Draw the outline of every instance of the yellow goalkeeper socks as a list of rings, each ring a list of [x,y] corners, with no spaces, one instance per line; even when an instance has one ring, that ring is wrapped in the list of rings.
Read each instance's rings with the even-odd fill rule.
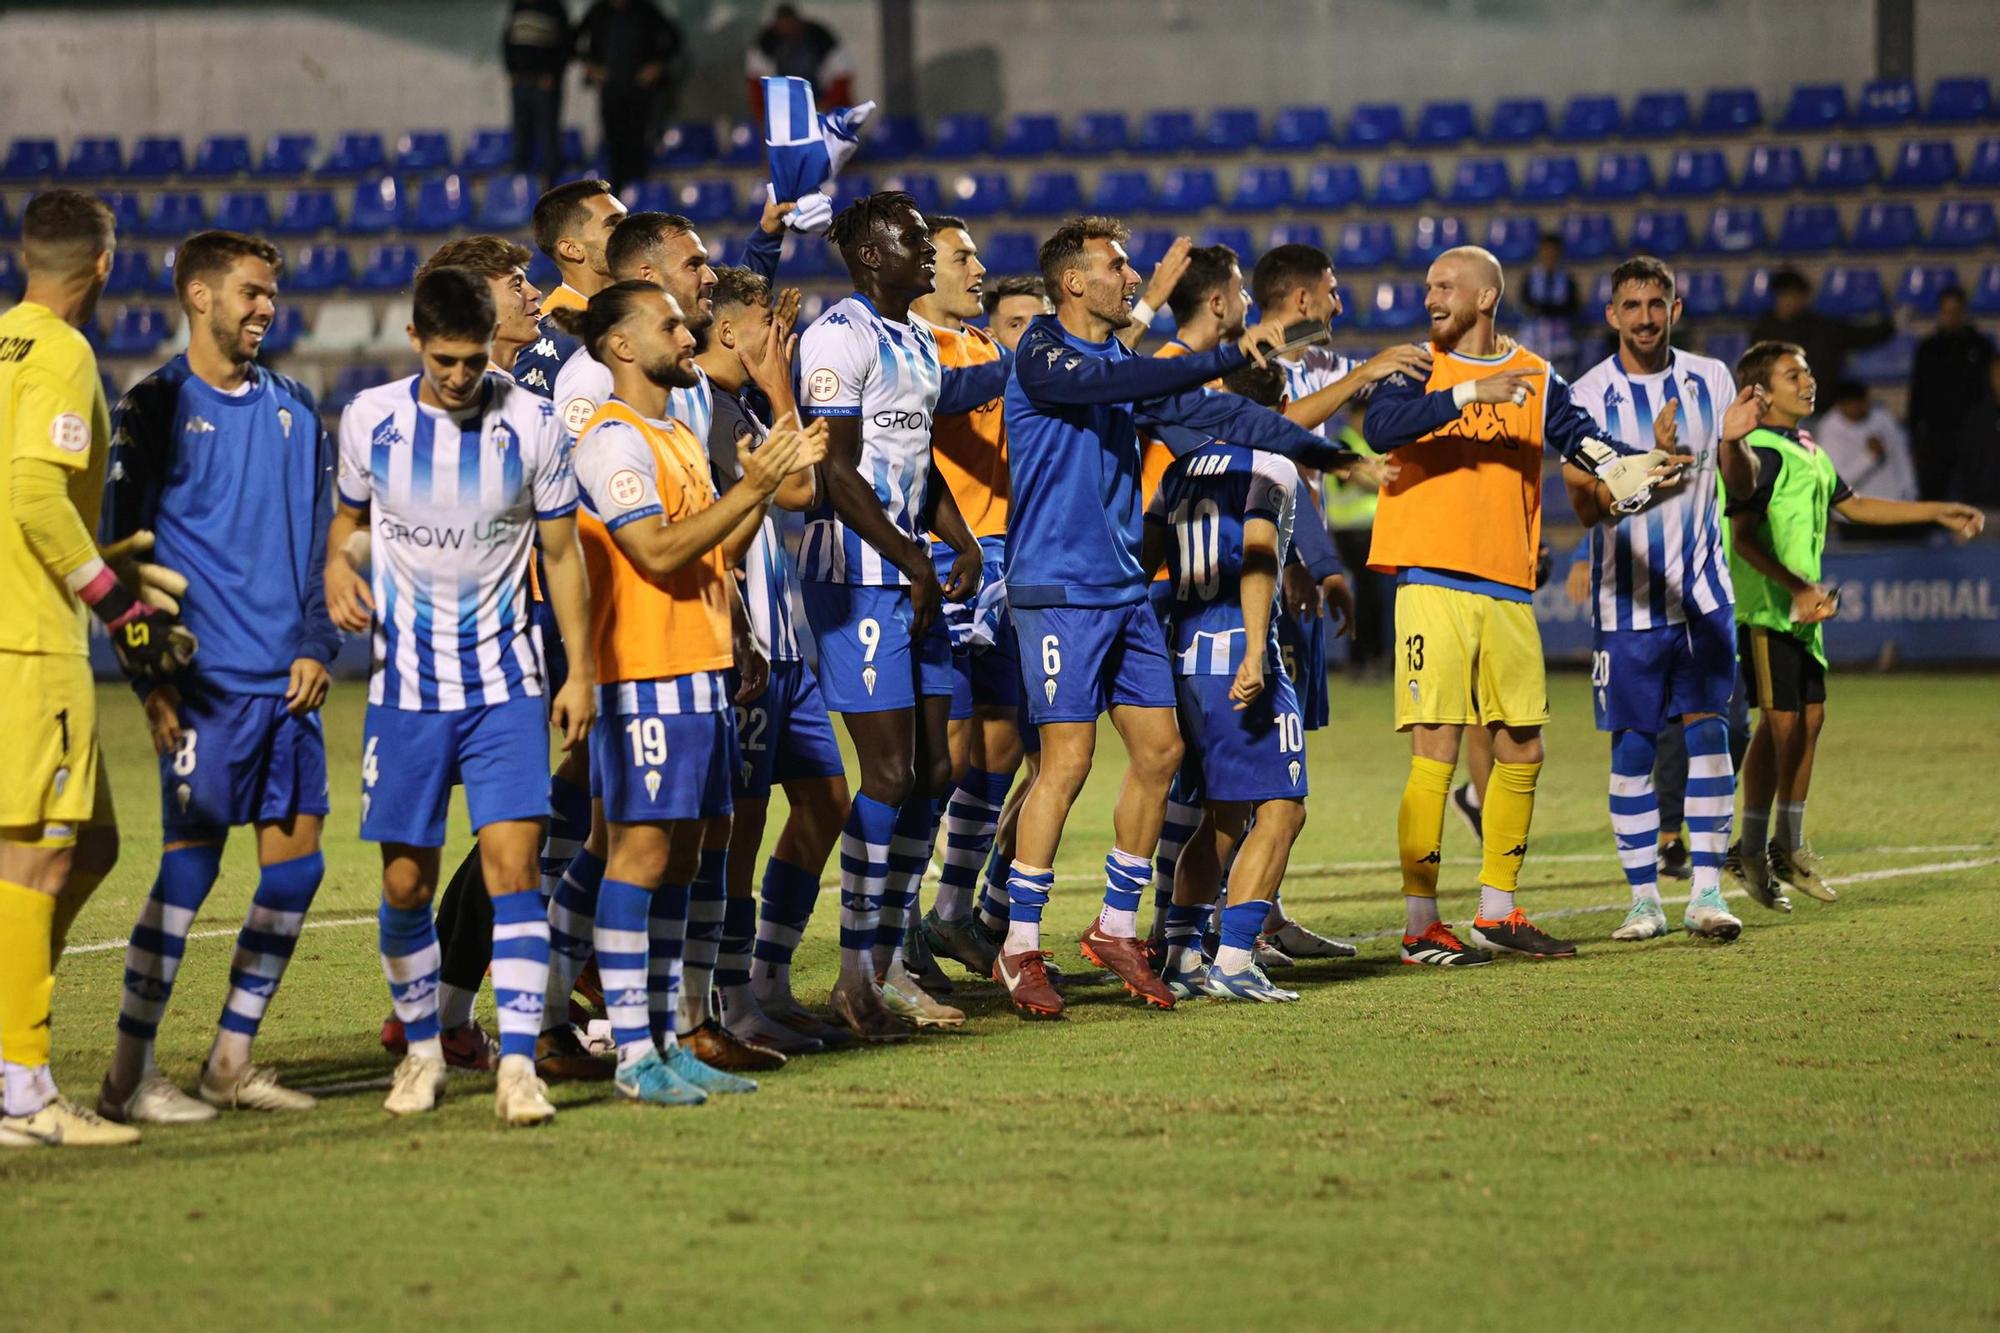
[[[1482,814],[1483,848],[1480,919],[1498,921],[1514,909],[1513,897],[1526,853],[1540,763],[1494,762]]]
[[[34,1068],[50,1063],[50,1005],[54,982],[51,965],[51,935],[56,903],[52,896],[0,879],[0,1058],[9,1064]]]
[[[1414,755],[1399,809],[1398,822],[1399,856],[1411,933],[1418,933],[1437,918],[1435,903],[1441,858],[1441,836],[1455,765]]]

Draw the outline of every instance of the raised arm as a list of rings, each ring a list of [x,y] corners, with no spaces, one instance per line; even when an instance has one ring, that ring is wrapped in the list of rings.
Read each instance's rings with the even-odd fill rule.
[[[963,368],[947,368],[943,370],[940,395],[934,410],[936,416],[949,416],[970,412],[1002,396],[1013,365],[1013,354],[1003,349],[999,361]]]
[[[1187,452],[1189,435],[1175,433],[1172,427],[1280,455],[1306,465],[1330,469],[1347,466],[1355,461],[1353,453],[1239,395],[1196,390],[1158,397],[1139,404],[1135,416],[1178,455]],[[1163,364],[1182,364],[1194,357],[1164,360]]]
[[[1316,429],[1359,395],[1393,374],[1428,376],[1432,357],[1428,346],[1404,344],[1385,349],[1357,366],[1341,379],[1286,404],[1282,412],[1289,420],[1309,429]]]
[[[1086,353],[1070,345],[1061,335],[1061,327],[1053,316],[1044,316],[1031,323],[1016,351],[1013,374],[1031,401],[1052,406],[1084,406],[1135,403],[1185,392],[1236,369],[1247,359],[1234,344],[1224,344],[1211,351],[1175,358],[1133,357]]]

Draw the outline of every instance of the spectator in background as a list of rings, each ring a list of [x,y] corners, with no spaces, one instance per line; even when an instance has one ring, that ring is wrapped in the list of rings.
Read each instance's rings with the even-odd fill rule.
[[[1560,373],[1570,377],[1576,374],[1579,348],[1576,325],[1581,303],[1575,278],[1563,267],[1564,247],[1560,235],[1552,231],[1543,231],[1538,238],[1536,257],[1521,287],[1520,301],[1525,318],[1518,335],[1523,343],[1540,351]]]
[[[608,178],[615,194],[643,181],[650,162],[655,117],[666,90],[671,64],[681,51],[683,40],[680,29],[650,0],[596,0],[578,26],[577,54],[585,63],[587,80],[599,89]]]
[[[1849,353],[1881,344],[1894,336],[1896,328],[1885,318],[1864,325],[1832,317],[1811,308],[1812,283],[1795,269],[1785,268],[1772,275],[1769,288],[1773,301],[1772,309],[1758,318],[1750,334],[1751,344],[1772,341],[1796,344],[1802,349],[1814,379],[1821,384],[1835,384],[1845,378],[1845,364]]]
[[[1959,469],[1958,496],[1967,502],[1986,508],[2000,507],[2000,357],[1990,357],[1986,366],[1988,382],[1983,397],[1967,411],[1959,427],[1956,455]]]
[[[1973,498],[1954,487],[1961,471],[1973,461],[1960,456],[1961,425],[1988,394],[1988,370],[1995,359],[1995,345],[1966,319],[1966,297],[1962,289],[1952,286],[1940,292],[1935,330],[1919,343],[1913,361],[1908,410],[1920,492],[1923,499]]]
[[[1831,391],[1831,410],[1823,413],[1812,436],[1824,451],[1843,482],[1861,493],[1893,500],[1916,500],[1918,493],[1917,480],[1905,433],[1892,411],[1872,401],[1867,385],[1852,379],[1836,382]],[[1842,528],[1842,540],[1888,540],[1926,535],[1919,529],[1849,525]]]
[[[761,122],[764,111],[761,79],[775,75],[807,79],[813,86],[817,108],[822,111],[852,104],[853,63],[836,33],[819,21],[803,17],[792,4],[780,4],[769,22],[758,34],[745,58],[751,116]]]
[[[573,36],[565,0],[515,0],[503,37],[503,59],[512,90],[513,167],[516,172],[538,174],[545,189],[557,180],[560,169],[560,130],[563,75],[572,53]]]

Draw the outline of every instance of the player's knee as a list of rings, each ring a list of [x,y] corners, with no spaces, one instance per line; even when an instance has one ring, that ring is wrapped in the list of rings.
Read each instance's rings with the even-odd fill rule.
[[[1184,745],[1177,735],[1132,756],[1129,773],[1151,785],[1167,786],[1180,768],[1184,757]]]
[[[412,866],[407,869],[392,868],[384,872],[383,887],[384,900],[392,909],[405,910],[429,906],[435,894],[435,885],[429,882]]]
[[[694,836],[675,836],[664,856],[664,878],[661,882],[679,885],[692,883],[699,871],[701,862],[702,839]]]
[[[864,766],[862,785],[863,794],[884,804],[898,807],[908,798],[915,786],[915,775],[910,764],[888,761]]]

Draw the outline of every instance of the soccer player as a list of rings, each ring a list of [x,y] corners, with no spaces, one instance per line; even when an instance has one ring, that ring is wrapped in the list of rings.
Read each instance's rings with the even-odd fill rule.
[[[191,660],[193,642],[172,613],[140,599],[98,549],[85,516],[98,513],[112,430],[94,355],[80,329],[91,321],[110,268],[115,238],[112,214],[102,202],[75,190],[45,190],[28,203],[21,220],[26,282],[23,300],[0,316],[0,632],[0,730],[15,748],[0,773],[0,1148],[117,1146],[138,1142],[140,1135],[62,1096],[49,1069],[53,972],[69,922],[117,859],[118,840],[109,784],[99,748],[85,615],[101,620],[128,676],[161,680]]]
[[[1040,275],[1023,275],[1000,280],[982,287],[982,303],[987,319],[987,332],[1000,347],[1009,352],[1014,351],[1027,326],[1037,316],[1052,312]]]
[[[725,846],[737,744],[726,674],[733,665],[744,675],[739,700],[760,692],[765,667],[748,632],[732,570],[757,537],[779,484],[817,463],[824,437],[786,429],[743,459],[744,481],[718,499],[703,444],[668,414],[668,390],[695,384],[694,341],[673,298],[655,284],[632,280],[599,291],[585,313],[585,340],[593,356],[612,371],[615,396],[596,410],[577,441],[574,461],[585,507],[580,529],[591,583],[593,650],[601,667],[600,706],[590,739],[593,779],[609,830],[606,868],[594,914],[593,936],[618,1056],[615,1088],[625,1098],[655,1104],[694,1104],[714,1093],[752,1093],[757,1084],[704,1063],[675,1033],[677,956],[686,926],[687,887],[719,820]]]
[[[1693,872],[1683,922],[1688,934],[1724,941],[1735,940],[1742,926],[1721,897],[1720,876],[1735,798],[1726,720],[1735,672],[1733,596],[1722,533],[1722,492],[1741,499],[1751,491],[1754,465],[1743,439],[1758,421],[1755,390],[1738,393],[1728,368],[1718,361],[1672,348],[1670,338],[1681,309],[1671,271],[1657,259],[1639,255],[1614,268],[1605,316],[1618,338],[1617,352],[1578,378],[1571,394],[1603,432],[1632,449],[1659,449],[1684,463],[1685,473],[1672,487],[1656,486],[1645,509],[1619,516],[1600,503],[1600,483],[1573,463],[1563,468],[1573,507],[1590,532],[1593,703],[1598,728],[1611,734],[1610,813],[1619,856],[1634,902],[1612,939],[1631,941],[1662,937],[1669,930],[1659,891],[1659,805],[1653,782],[1660,738],[1671,722],[1681,723],[1687,744],[1689,778],[1687,812]]]
[[[1433,361],[1426,380],[1398,372],[1376,385],[1363,420],[1363,434],[1377,451],[1394,451],[1398,472],[1381,494],[1369,557],[1371,568],[1398,575],[1396,629],[1404,660],[1396,691],[1396,727],[1411,734],[1412,760],[1397,823],[1406,909],[1403,963],[1470,966],[1492,961],[1487,949],[1540,958],[1573,957],[1575,946],[1541,932],[1513,903],[1544,752],[1540,732],[1548,717],[1543,655],[1531,601],[1540,530],[1541,454],[1545,443],[1607,483],[1606,506],[1637,507],[1653,484],[1672,474],[1660,451],[1634,457],[1597,438],[1596,427],[1545,360],[1521,347],[1500,351],[1493,321],[1505,286],[1500,264],[1484,249],[1460,246],[1434,260],[1425,279]],[[1463,730],[1475,724],[1493,732],[1495,761],[1482,819],[1484,854],[1474,948],[1462,944],[1438,915],[1436,897],[1443,820]]]
[[[1125,227],[1111,218],[1080,218],[1064,223],[1042,246],[1038,260],[1057,313],[1033,320],[1016,353],[1005,396],[1013,493],[1005,578],[1021,649],[1031,722],[1040,728],[1042,763],[1023,810],[1008,883],[1010,923],[995,972],[1025,1016],[1059,1017],[1064,1003],[1049,983],[1041,955],[1040,927],[1063,825],[1092,765],[1097,717],[1108,709],[1129,757],[1114,817],[1115,845],[1107,858],[1103,909],[1080,941],[1080,951],[1153,1007],[1172,1008],[1173,998],[1153,972],[1136,932],[1138,899],[1150,876],[1167,789],[1181,758],[1172,673],[1158,619],[1145,604],[1147,579],[1139,561],[1141,519],[1139,423],[1161,433],[1178,426],[1189,448],[1208,435],[1317,462],[1345,459],[1317,437],[1239,396],[1200,392],[1198,386],[1237,367],[1278,336],[1267,324],[1211,351],[1170,360],[1136,357],[1114,335],[1130,326],[1139,279],[1124,253]]]
[[[1819,737],[1825,722],[1827,688],[1822,623],[1837,614],[1840,590],[1822,582],[1822,558],[1830,515],[1864,525],[1935,523],[1963,541],[1979,534],[1985,522],[1981,510],[1962,503],[1897,501],[1856,495],[1800,424],[1815,411],[1817,384],[1801,347],[1769,340],[1749,347],[1735,366],[1738,381],[1762,392],[1765,411],[1747,440],[1756,462],[1752,493],[1728,506],[1740,656],[1748,702],[1761,711],[1742,768],[1743,810],[1741,839],[1730,850],[1732,876],[1763,906],[1790,911],[1783,885],[1830,903],[1839,897],[1803,834],[1805,809]]]
[[[375,649],[364,735],[362,837],[383,847],[380,954],[408,1046],[384,1106],[394,1116],[434,1110],[447,1078],[437,1013],[438,948],[431,911],[451,785],[463,784],[494,910],[494,983],[501,1051],[495,1110],[504,1123],[531,1126],[555,1115],[533,1063],[548,973],[549,926],[540,895],[537,856],[547,815],[546,728],[552,719],[570,747],[583,742],[596,706],[583,568],[575,534],[576,486],[552,406],[503,376],[487,374],[497,314],[486,282],[464,269],[435,269],[415,289],[411,336],[421,373],[363,393],[342,414],[337,509],[327,538],[326,597],[335,625],[352,633],[373,628]],[[570,659],[568,679],[549,704],[527,619],[527,569],[538,540],[550,598]],[[373,575],[364,582],[348,545],[368,525]]]
[[[101,534],[111,542],[151,529],[157,557],[191,577],[185,621],[203,644],[199,661],[169,681],[146,683],[141,697],[159,765],[164,846],[157,876],[130,936],[116,1052],[99,1097],[99,1114],[126,1122],[177,1123],[214,1119],[219,1109],[306,1111],[316,1103],[250,1060],[252,1042],[285,971],[325,869],[320,836],[329,805],[324,739],[318,714],[340,639],[328,616],[321,576],[335,452],[311,394],[294,381],[259,367],[256,357],[274,314],[282,260],[275,245],[242,233],[209,230],[190,237],[177,249],[173,280],[189,329],[189,348],[134,387],[119,404]],[[254,825],[260,876],[231,964],[229,992],[195,1098],[184,1094],[153,1062],[153,1040],[172,993],[189,929],[215,882],[230,829]]]
[[[609,236],[628,211],[605,179],[584,179],[559,184],[539,197],[531,219],[536,247],[555,264],[562,282],[542,298],[541,315],[565,317],[566,331],[574,338],[577,324],[590,296],[613,281],[605,254]]]

